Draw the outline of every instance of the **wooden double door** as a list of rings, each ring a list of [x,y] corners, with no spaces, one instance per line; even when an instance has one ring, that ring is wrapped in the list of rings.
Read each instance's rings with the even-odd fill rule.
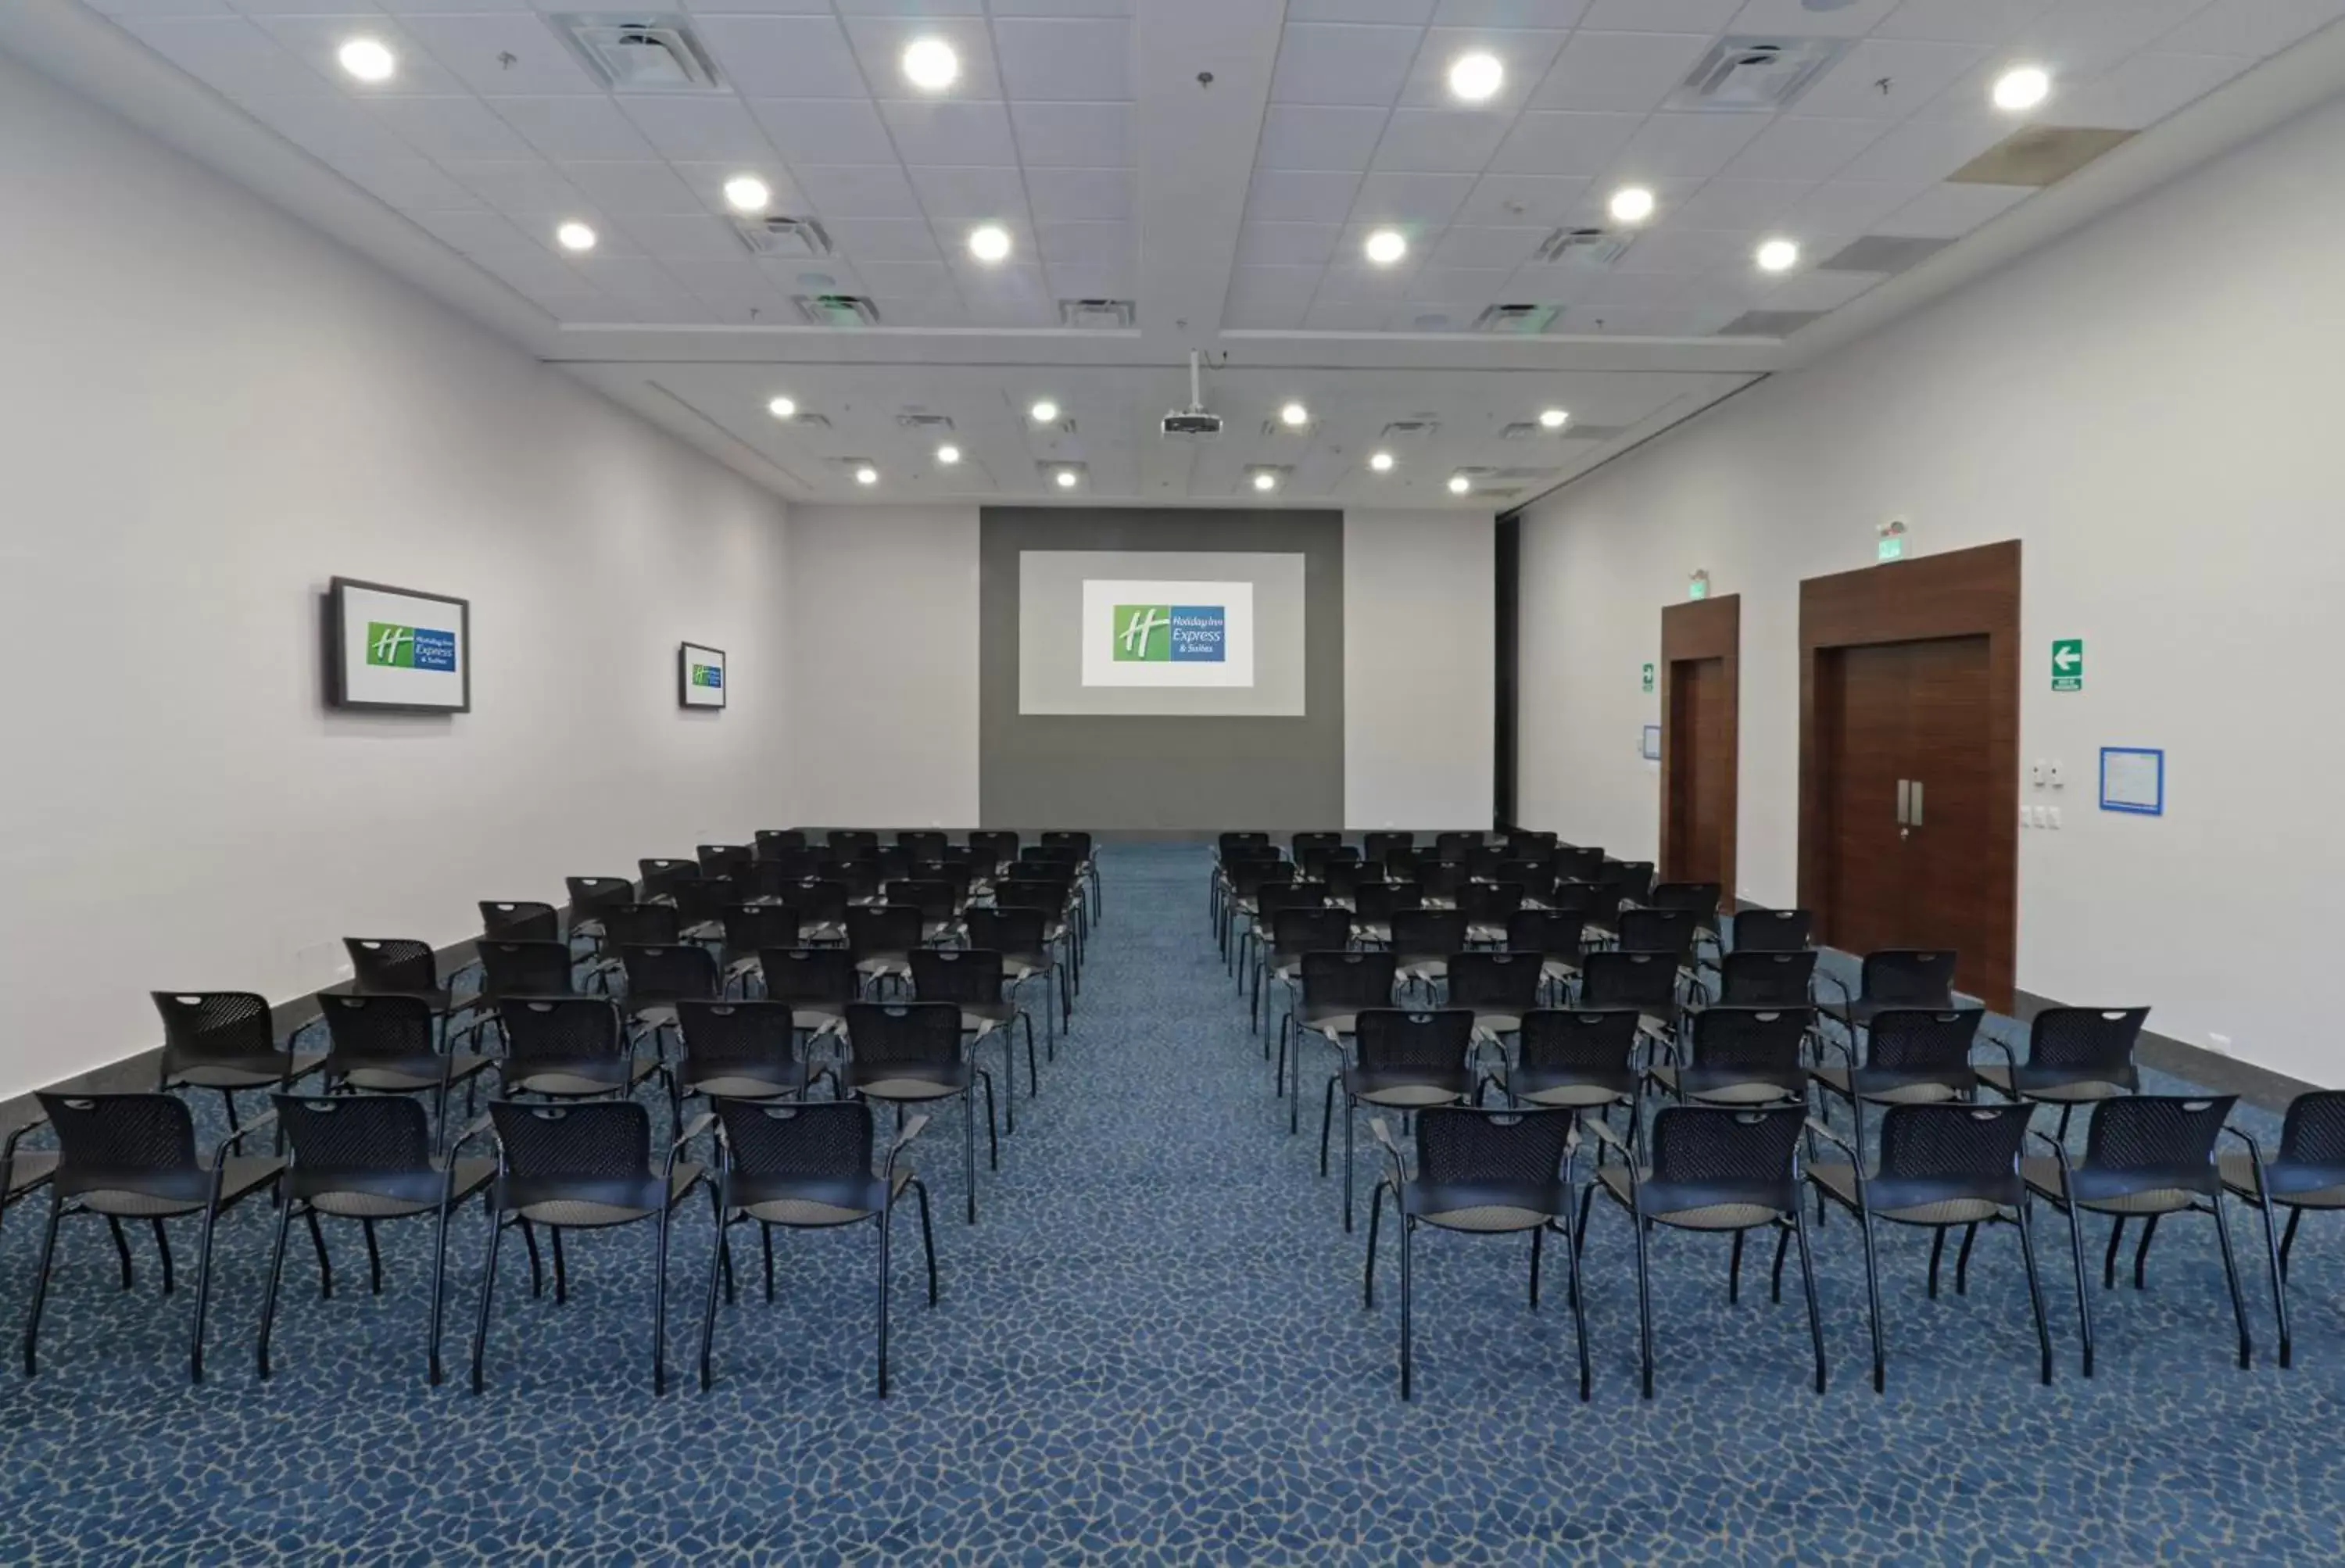
[[[1731,910],[1736,891],[1736,836],[1738,804],[1740,596],[1666,606],[1662,618],[1661,881],[1715,883],[1721,889],[1721,908]]]

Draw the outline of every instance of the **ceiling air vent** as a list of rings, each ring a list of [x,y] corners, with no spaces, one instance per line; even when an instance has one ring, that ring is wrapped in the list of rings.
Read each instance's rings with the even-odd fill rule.
[[[1631,243],[1634,236],[1592,228],[1564,228],[1554,230],[1538,247],[1534,258],[1538,262],[1595,269],[1609,267],[1619,260]]]
[[[1438,419],[1431,414],[1417,414],[1389,423],[1383,428],[1382,436],[1386,441],[1426,439],[1437,435],[1441,427]]]
[[[1059,316],[1062,327],[1078,330],[1099,331],[1131,330],[1136,323],[1136,309],[1132,300],[1108,299],[1077,299],[1059,300]]]
[[[1560,306],[1542,304],[1510,303],[1491,305],[1483,310],[1475,320],[1474,331],[1493,334],[1536,335],[1544,332],[1560,312]]]
[[[2043,188],[2057,182],[2137,134],[2130,130],[2034,125],[2016,132],[1945,178],[1949,183],[1971,183]]]
[[[834,245],[823,226],[817,219],[782,216],[734,219],[734,226],[749,251],[760,257],[797,259],[824,258],[833,254]]]
[[[1858,239],[1819,265],[1819,270],[1888,274],[1900,273],[1922,262],[1954,243],[1951,239],[1875,235]]]
[[[954,429],[953,422],[948,415],[916,410],[900,412],[896,418],[899,427],[935,434],[949,433]]]
[[[792,300],[807,321],[814,325],[848,328],[877,325],[878,321],[878,309],[872,300],[865,297],[848,294],[827,293],[815,295],[795,295]]]
[[[1546,433],[1536,422],[1515,422],[1503,427],[1500,433],[1501,439],[1518,441],[1536,439]]]
[[[1742,336],[1777,338],[1787,337],[1822,317],[1825,313],[1818,311],[1748,311],[1719,329],[1714,335],[1724,337]]]
[[[719,93],[728,91],[685,18],[677,15],[635,13],[559,14],[547,18],[593,74],[616,93]]]
[[[1792,104],[1846,48],[1846,40],[1834,38],[1774,38],[1731,36],[1720,40],[1663,103],[1664,109],[1702,111],[1777,111]]]

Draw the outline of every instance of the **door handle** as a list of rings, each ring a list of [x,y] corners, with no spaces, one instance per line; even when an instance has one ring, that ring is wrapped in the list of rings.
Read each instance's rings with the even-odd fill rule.
[[[1911,809],[1911,794],[1913,788],[1911,780],[1900,779],[1896,785],[1895,822],[1902,827],[1909,823]]]
[[[1916,828],[1924,826],[1924,786],[1918,779],[1911,783],[1908,821],[1909,826]]]

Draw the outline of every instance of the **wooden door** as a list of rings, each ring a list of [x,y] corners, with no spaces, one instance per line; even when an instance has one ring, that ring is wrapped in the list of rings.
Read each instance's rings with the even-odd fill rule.
[[[1903,645],[1907,701],[1903,773],[1918,792],[1909,811],[1908,836],[1901,844],[1909,892],[1901,946],[1952,948],[1960,955],[1956,986],[1974,990],[1980,967],[2004,912],[1986,895],[1987,883],[1978,870],[1989,858],[1994,833],[2005,826],[1992,799],[1987,762],[1989,721],[1989,640],[1983,635],[1927,640]]]
[[[1669,859],[1661,870],[1665,881],[1716,883],[1725,888],[1730,880],[1724,855],[1732,767],[1728,719],[1730,706],[1723,658],[1713,657],[1674,662],[1671,666],[1670,737],[1677,750],[1669,776],[1670,791]]]
[[[1898,787],[1907,772],[1909,644],[1876,644],[1834,649],[1819,658],[1818,720],[1828,839],[1827,893],[1820,910],[1820,941],[1852,952],[1903,944],[1907,929],[1907,880]]]

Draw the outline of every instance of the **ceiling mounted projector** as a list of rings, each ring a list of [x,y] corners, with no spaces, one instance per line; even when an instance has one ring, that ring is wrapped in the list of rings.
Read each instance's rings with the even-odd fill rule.
[[[1190,352],[1191,398],[1188,407],[1169,412],[1162,420],[1161,432],[1167,436],[1217,436],[1223,429],[1223,419],[1204,409],[1202,399],[1199,351],[1193,350]]]

